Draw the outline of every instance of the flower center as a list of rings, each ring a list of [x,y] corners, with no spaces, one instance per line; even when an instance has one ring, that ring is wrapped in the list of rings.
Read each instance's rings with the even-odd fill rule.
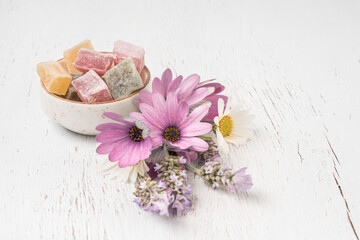
[[[173,126],[171,126],[166,128],[163,134],[163,137],[167,140],[174,143],[175,142],[179,140],[180,138],[180,132],[178,128]]]
[[[142,129],[139,128],[135,126],[130,129],[129,134],[131,139],[136,142],[140,142],[144,140],[142,136]]]
[[[223,136],[224,137],[229,136],[232,130],[233,126],[233,122],[230,116],[224,116],[219,122],[219,126],[218,126],[220,131]]]

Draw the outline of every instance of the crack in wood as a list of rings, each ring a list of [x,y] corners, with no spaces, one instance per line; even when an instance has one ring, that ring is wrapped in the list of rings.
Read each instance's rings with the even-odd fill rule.
[[[350,214],[350,210],[346,199],[344,195],[341,187],[335,175],[333,173],[333,177],[338,187],[340,193],[343,199],[347,210],[347,214],[348,220],[352,229],[357,240],[359,240],[359,238],[357,234],[356,230],[351,219]]]
[[[332,159],[334,169],[338,177],[340,178],[339,172],[338,172],[335,161]]]
[[[339,182],[334,173],[333,172],[333,177],[341,195],[344,201],[347,212],[347,214],[348,220],[355,236],[357,240],[359,240],[357,233],[350,216],[350,212],[351,212],[347,201],[344,195],[343,191]],[[326,134],[325,133],[325,137],[327,141],[327,142],[332,153],[338,164],[340,164],[340,162],[329,140]],[[332,160],[334,169],[338,177],[340,178],[340,176],[336,166],[336,163],[333,158]]]
[[[345,198],[341,187],[335,175],[333,173],[333,177],[337,185],[341,195],[345,202],[346,207],[348,212],[350,212],[350,210],[349,210],[347,202]]]
[[[356,231],[354,226],[350,217],[349,213],[348,211],[347,215],[349,222],[352,228],[356,238],[358,239],[356,240],[359,240],[359,238]]]
[[[29,98],[31,90],[32,84],[30,84],[30,85],[27,96]]]
[[[261,101],[261,105],[262,105],[267,116],[271,122],[272,125],[278,136],[279,134],[275,125],[267,110],[262,102]]]
[[[337,156],[328,138],[326,134],[325,133],[325,137],[332,152],[332,153],[337,161],[339,165],[340,164],[341,165]]]
[[[304,159],[301,154],[300,152],[299,143],[297,143],[297,150],[298,148],[297,152],[300,158],[301,163],[302,163]]]

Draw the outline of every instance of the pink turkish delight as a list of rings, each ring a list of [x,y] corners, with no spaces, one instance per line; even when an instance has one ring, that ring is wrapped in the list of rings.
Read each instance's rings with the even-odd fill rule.
[[[82,101],[85,102],[91,103],[96,102],[103,102],[113,100],[113,99],[107,86],[103,80],[99,77],[95,71],[91,70],[90,69],[87,73],[80,77],[72,81],[72,84],[76,90],[77,94]]]
[[[144,66],[144,58],[145,52],[143,48],[123,41],[119,40],[114,43],[113,55],[114,53],[115,59],[115,65],[119,64],[120,62],[129,57],[131,57],[132,58],[137,70],[140,74]]]
[[[81,48],[78,53],[77,57],[73,64],[74,67],[78,70],[85,73],[91,70],[95,71],[100,77],[104,75],[111,67],[113,63],[113,56],[108,54],[104,54],[90,49],[82,48]]]

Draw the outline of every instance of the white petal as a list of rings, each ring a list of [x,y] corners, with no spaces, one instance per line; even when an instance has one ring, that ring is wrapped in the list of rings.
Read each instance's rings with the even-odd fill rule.
[[[208,88],[207,87],[208,91],[209,94],[207,95],[213,94],[211,93],[215,92],[215,87],[209,87]]]
[[[146,164],[145,161],[141,161],[137,164],[132,166],[128,166],[124,168],[120,168],[118,165],[118,162],[110,162],[109,160],[105,160],[99,167],[99,172],[101,172],[107,179],[111,180],[115,179],[124,182],[130,181],[135,183],[138,173],[144,176],[149,169]]]
[[[134,120],[128,117],[123,117],[123,119],[130,122],[134,122]]]
[[[224,113],[224,115],[229,115],[231,109],[232,101],[230,97],[229,96],[227,103]]]
[[[225,140],[224,139],[224,138],[219,130],[217,128],[216,132],[217,138],[217,142],[219,150],[225,153],[226,155],[229,151],[229,147]]]
[[[144,162],[146,161],[141,161],[136,165],[134,166],[136,166],[138,170],[137,171],[141,176],[145,176],[146,174],[149,170],[149,169],[146,163]]]
[[[224,111],[224,100],[221,98],[219,98],[218,101],[218,116],[221,117],[223,115]]]
[[[148,128],[144,128],[146,129],[143,129],[142,134],[141,134],[144,139],[147,138],[150,132]]]
[[[251,129],[242,128],[238,129],[234,129],[234,132],[233,130],[232,135],[240,137],[250,138],[254,135],[254,131]]]
[[[214,122],[218,127],[219,123],[219,117],[217,115],[214,119]]]
[[[229,143],[233,144],[237,146],[246,144],[248,139],[249,138],[244,137],[234,136],[229,136],[225,138],[225,141]]]
[[[147,128],[147,127],[144,122],[143,122],[139,120],[135,121],[135,123],[136,127],[140,129],[144,129]]]
[[[132,168],[129,174],[129,178],[130,182],[135,182],[137,178],[138,173],[136,167],[134,166],[132,166]]]

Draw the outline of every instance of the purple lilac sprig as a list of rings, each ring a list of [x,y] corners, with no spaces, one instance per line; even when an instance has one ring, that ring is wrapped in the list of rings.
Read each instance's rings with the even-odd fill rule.
[[[142,208],[146,211],[149,211],[157,213],[161,215],[169,216],[169,210],[168,212],[169,205],[169,201],[168,197],[167,190],[163,181],[155,182],[157,181],[152,181],[149,177],[145,178],[139,175],[135,187],[136,189],[134,193],[135,197],[134,201],[138,206]]]
[[[237,190],[242,191],[250,189],[252,186],[252,180],[251,175],[245,174],[246,168],[243,168],[237,171],[234,171],[223,163],[219,161],[219,157],[218,160],[206,162],[199,170],[189,165],[185,166],[190,170],[198,173],[200,177],[206,181],[211,187],[215,189],[217,188],[221,188],[225,189],[230,192],[234,192]]]
[[[186,164],[186,159],[182,157],[176,156],[170,156],[166,154],[165,158],[158,164],[156,165],[155,169],[158,173],[158,177],[160,178],[164,185],[167,190],[167,194],[171,209],[173,214],[178,215],[183,213],[189,210],[192,206],[192,202],[187,196],[192,193],[191,186],[186,184],[186,180],[187,176],[186,171],[182,169],[182,164]]]
[[[219,151],[218,151],[216,143],[213,141],[211,137],[201,137],[204,141],[208,143],[209,147],[208,150],[205,151],[201,153],[200,154],[205,162],[207,162],[215,160],[220,157]]]

